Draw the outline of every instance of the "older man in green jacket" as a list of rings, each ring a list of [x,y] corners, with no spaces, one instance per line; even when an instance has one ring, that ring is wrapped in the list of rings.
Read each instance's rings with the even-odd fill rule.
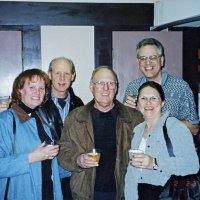
[[[70,183],[73,199],[78,200],[119,200],[124,199],[124,179],[128,162],[128,152],[133,134],[132,129],[139,123],[143,121],[143,118],[141,113],[135,109],[131,108],[125,106],[115,99],[118,87],[118,82],[116,74],[110,67],[104,66],[100,66],[93,71],[90,83],[90,89],[93,95],[94,99],[86,105],[78,108],[71,112],[65,120],[63,132],[60,141],[60,148],[59,159],[61,166],[73,172]],[[88,154],[93,149],[101,149],[101,157],[99,163],[91,158]]]

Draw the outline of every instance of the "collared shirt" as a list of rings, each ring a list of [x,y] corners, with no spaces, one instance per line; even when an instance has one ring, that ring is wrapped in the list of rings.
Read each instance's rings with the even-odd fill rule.
[[[196,106],[194,101],[194,97],[191,89],[187,82],[186,82],[182,79],[169,74],[163,69],[162,72],[163,72],[162,77],[161,84],[165,94],[165,104],[162,111],[165,112],[165,111],[169,111],[171,115],[179,119],[180,120],[186,120],[190,122],[192,124],[198,124],[199,122],[198,116],[196,110]],[[138,94],[138,90],[141,85],[145,82],[147,81],[145,77],[144,76],[142,77],[137,79],[129,83],[125,92],[125,98],[130,92],[136,95]]]
[[[168,118],[169,114],[168,112],[162,114],[160,119],[155,125],[152,129],[150,129],[147,137],[145,153],[157,159],[158,165],[158,170],[143,169],[137,168],[129,164],[127,169],[127,173],[125,179],[125,199],[128,200],[138,199],[137,192],[137,183],[145,183],[149,184],[154,185],[164,186],[167,181],[171,175],[179,175],[184,176],[190,174],[196,174],[199,169],[199,163],[198,158],[194,144],[192,135],[187,127],[180,121],[173,117]],[[131,147],[133,149],[138,149],[140,144],[146,124],[146,122],[142,122],[134,128],[133,132],[135,133],[133,137]],[[167,133],[170,139],[172,144],[175,157],[170,157],[167,148],[163,133],[163,127],[166,120]]]
[[[58,99],[52,92],[51,95],[52,100],[58,109],[60,115],[62,119],[63,125],[64,123],[65,117],[67,116],[69,112],[70,100],[70,93],[68,92],[66,99],[65,98],[66,103],[63,109],[58,102]],[[65,177],[69,177],[71,176],[71,172],[63,169],[64,168],[59,167],[60,172],[60,176],[61,178]]]
[[[65,98],[66,103],[63,109],[58,102],[58,99],[52,92],[51,96],[52,100],[58,109],[59,112],[63,122],[64,123],[65,118],[68,114],[69,113],[70,99],[70,93],[68,92],[66,99]]]

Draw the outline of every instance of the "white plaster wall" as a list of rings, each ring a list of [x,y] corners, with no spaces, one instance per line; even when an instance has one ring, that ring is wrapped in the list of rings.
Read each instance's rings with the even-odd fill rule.
[[[154,6],[154,26],[156,26],[171,22],[178,20],[184,19],[190,17],[197,16],[195,15],[200,15],[200,0],[156,0]]]
[[[76,94],[81,97],[84,102],[85,103],[89,102],[92,98],[92,96],[89,90],[89,85],[90,77],[94,68],[94,26],[41,26],[41,49],[42,69],[47,72],[49,64],[52,59],[56,57],[64,56],[72,59],[75,65],[76,71],[76,79],[72,86]]]

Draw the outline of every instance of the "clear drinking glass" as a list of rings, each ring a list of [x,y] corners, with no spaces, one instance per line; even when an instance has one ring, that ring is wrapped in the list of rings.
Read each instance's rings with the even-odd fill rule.
[[[9,107],[10,99],[10,97],[8,96],[1,96],[0,99],[0,108],[5,108],[5,109]]]
[[[86,154],[91,157],[98,163],[99,163],[100,157],[101,156],[100,149],[94,149],[90,152]]]

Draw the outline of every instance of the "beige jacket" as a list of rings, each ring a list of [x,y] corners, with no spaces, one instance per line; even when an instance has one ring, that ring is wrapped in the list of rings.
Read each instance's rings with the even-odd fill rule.
[[[92,124],[91,109],[94,103],[93,100],[86,105],[78,108],[72,111],[65,120],[64,127],[61,137],[60,142],[59,142],[61,146],[59,155],[59,159],[61,166],[68,170],[72,171],[72,175],[70,183],[73,199],[78,200],[93,200],[93,195],[95,179],[95,168],[83,169],[77,166],[76,161],[78,156],[83,153],[88,152],[94,147],[93,126]],[[130,149],[133,132],[134,127],[139,123],[143,121],[143,118],[140,112],[135,109],[130,108],[117,101],[115,103],[118,109],[118,113],[116,127],[116,138],[117,154],[116,159],[115,174],[117,190],[117,199],[120,200],[124,199],[124,180],[128,163],[128,149]]]

